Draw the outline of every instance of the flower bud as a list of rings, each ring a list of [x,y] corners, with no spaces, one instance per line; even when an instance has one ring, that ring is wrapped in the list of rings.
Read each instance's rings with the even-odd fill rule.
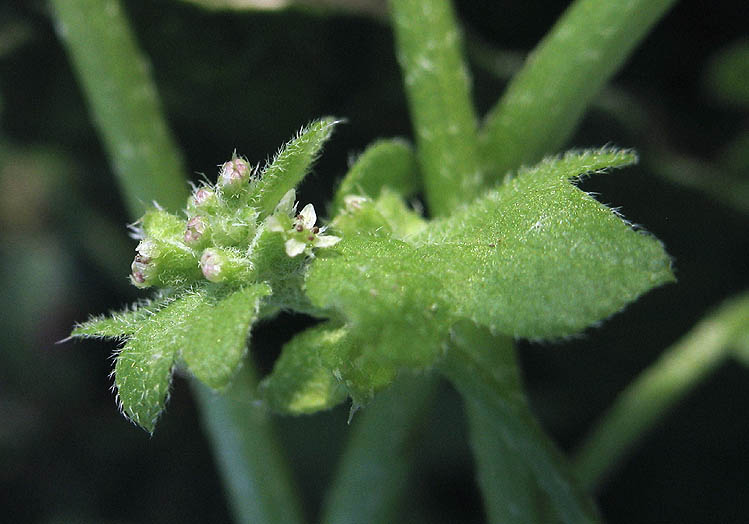
[[[136,249],[136,254],[131,265],[131,273],[130,277],[131,281],[136,287],[143,288],[151,286],[155,272],[154,258],[159,254],[156,244],[152,240],[145,239],[140,241]]]
[[[245,186],[245,184],[249,181],[251,173],[251,167],[248,161],[241,158],[236,157],[231,160],[226,162],[222,165],[218,180],[218,186],[228,193],[235,193]]]
[[[136,249],[136,254],[131,265],[131,281],[136,287],[143,288],[153,286],[166,287],[188,283],[199,278],[200,273],[197,267],[197,260],[192,250],[177,242],[167,242],[155,239],[149,237],[140,241]]]
[[[184,241],[188,246],[195,247],[202,243],[205,239],[205,234],[208,226],[202,216],[196,215],[187,222],[186,229],[184,235]]]
[[[204,250],[200,260],[200,267],[203,274],[206,279],[212,282],[224,282],[231,279],[240,278],[244,274],[249,273],[252,267],[250,262],[235,251],[227,249],[215,248],[209,248]]]
[[[189,215],[200,214],[210,214],[216,211],[221,202],[215,191],[209,187],[204,186],[196,189],[189,198],[187,204],[187,210]]]

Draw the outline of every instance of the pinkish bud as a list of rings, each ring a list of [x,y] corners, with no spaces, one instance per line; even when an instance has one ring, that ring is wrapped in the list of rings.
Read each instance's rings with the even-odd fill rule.
[[[138,288],[148,287],[150,284],[146,282],[150,275],[153,271],[151,266],[152,258],[155,254],[156,250],[152,242],[148,240],[142,240],[138,245],[136,249],[136,254],[131,265],[131,282]]]
[[[226,259],[221,253],[214,249],[206,249],[203,254],[200,260],[200,264],[201,270],[206,279],[212,282],[219,282],[223,280],[223,267],[226,261]]]
[[[251,172],[251,166],[247,161],[241,158],[235,158],[226,162],[222,165],[218,181],[218,185],[224,189],[233,192],[240,188],[249,180]]]
[[[201,216],[193,216],[187,223],[184,235],[184,243],[191,246],[197,245],[203,236],[206,230],[206,224]]]
[[[206,203],[215,198],[215,193],[210,189],[202,187],[195,191],[193,198],[193,202],[195,206],[200,206]]]

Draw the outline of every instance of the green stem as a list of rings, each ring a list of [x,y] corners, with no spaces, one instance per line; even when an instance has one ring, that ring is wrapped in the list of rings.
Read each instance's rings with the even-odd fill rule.
[[[522,70],[515,76],[497,105],[487,115],[482,135],[482,151],[488,173],[496,182],[506,173],[522,165],[534,163],[547,154],[556,153],[570,137],[592,98],[620,67],[635,47],[676,0],[576,0],[529,56]]]
[[[573,524],[597,522],[598,518],[592,501],[574,482],[565,460],[537,423],[528,406],[523,391],[513,345],[510,339],[492,336],[488,331],[466,323],[455,326],[447,358],[440,368],[462,395],[466,404],[472,449],[475,457],[479,485],[482,491],[490,523],[523,523],[563,522]]]
[[[212,445],[218,466],[228,491],[228,497],[235,521],[239,523],[292,524],[303,522],[301,510],[297,502],[298,498],[292,488],[291,478],[281,452],[266,407],[252,404],[257,388],[257,382],[254,372],[247,362],[232,383],[231,390],[223,395],[214,392],[197,381],[192,381],[205,431]]]
[[[416,138],[417,150],[425,185],[426,199],[434,215],[445,215],[461,205],[469,202],[479,194],[483,183],[478,152],[477,120],[471,99],[469,74],[462,55],[461,40],[451,3],[446,0],[391,0],[390,4],[398,58],[402,71],[406,93],[409,101]]]
[[[654,424],[674,405],[708,376],[732,354],[730,350],[739,333],[746,331],[749,324],[749,292],[725,303],[716,311],[702,320],[678,342],[666,350],[663,355],[624,390],[584,440],[577,452],[573,463],[578,479],[587,487],[593,489],[612,470]]]
[[[157,99],[156,89],[148,70],[148,63],[139,50],[118,0],[51,0],[61,39],[66,47],[89,102],[98,129],[116,172],[131,218],[138,219],[152,200],[174,213],[184,206],[188,192],[180,153],[173,140]],[[236,391],[243,396],[242,402],[212,394],[194,380],[194,386],[203,414],[204,429],[211,440],[230,498],[230,505],[241,522],[295,523],[301,521],[299,506],[273,437],[270,417],[249,402],[256,381],[250,368],[246,367],[237,378]]]
[[[182,159],[162,113],[156,89],[150,74],[150,64],[138,48],[127,20],[118,0],[52,0],[59,36],[65,45],[89,104],[98,131],[105,146],[131,216],[140,217],[153,200],[169,210],[176,211],[184,206],[188,193]]]
[[[354,419],[354,427],[324,506],[322,522],[326,524],[342,524],[356,522],[371,524],[387,524],[398,521],[398,505],[407,494],[407,486],[420,424],[435,393],[436,380],[432,377],[407,376],[382,393]]]

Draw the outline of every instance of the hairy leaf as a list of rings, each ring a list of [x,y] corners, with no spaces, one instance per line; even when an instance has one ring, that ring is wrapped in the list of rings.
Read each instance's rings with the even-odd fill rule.
[[[131,336],[118,354],[114,372],[119,404],[124,414],[135,423],[150,432],[154,429],[157,420],[164,407],[171,382],[172,368],[184,341],[184,334],[194,312],[206,303],[204,295],[196,291],[186,294],[155,314],[140,322],[139,327]]]
[[[91,338],[123,338],[132,334],[139,328],[140,322],[155,314],[174,297],[163,295],[150,300],[144,300],[136,303],[129,309],[119,312],[111,312],[109,316],[100,316],[94,317],[83,323],[76,326],[72,332],[70,337]]]
[[[221,389],[227,386],[239,366],[247,348],[246,341],[251,324],[256,320],[261,300],[271,292],[267,284],[255,284],[237,290],[223,296],[207,296],[205,303],[193,313],[185,333],[181,356],[189,369],[200,381],[214,389]]]
[[[545,338],[569,335],[609,316],[652,287],[673,280],[669,258],[656,238],[633,230],[612,211],[569,183],[572,177],[634,162],[633,154],[604,150],[579,153],[542,162],[448,219],[434,222],[408,244],[391,238],[363,235],[344,238],[335,253],[321,254],[307,275],[306,290],[313,304],[345,320],[361,356],[385,366],[421,366],[430,364],[440,354],[447,327],[458,318],[469,318],[498,332],[521,337]]]
[[[285,193],[299,184],[308,172],[312,164],[317,158],[324,144],[330,137],[334,127],[339,121],[332,118],[322,118],[301,129],[297,136],[286,144],[270,162],[264,168],[253,190],[251,205],[259,209],[262,218],[272,212]]]
[[[432,223],[415,241],[424,243],[419,249],[426,265],[427,260],[437,273],[447,300],[452,300],[457,313],[499,332],[519,337],[544,338],[571,335],[613,314],[651,288],[674,280],[670,259],[657,239],[643,232],[635,231],[614,212],[571,184],[570,180],[581,175],[632,163],[636,159],[631,153],[607,150],[567,154],[563,158],[547,159],[531,169],[522,170],[518,176],[450,218]]]
[[[323,361],[323,347],[335,353],[346,351],[342,345],[346,340],[346,329],[337,329],[326,323],[309,329],[296,336],[284,346],[282,353],[274,366],[273,372],[261,382],[261,390],[263,398],[273,410],[291,414],[313,413],[317,411],[331,408],[343,401],[346,396],[346,391]]]

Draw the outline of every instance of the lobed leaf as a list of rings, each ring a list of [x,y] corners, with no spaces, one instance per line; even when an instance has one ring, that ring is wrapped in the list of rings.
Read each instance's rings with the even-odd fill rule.
[[[211,388],[220,389],[227,385],[240,365],[246,350],[246,339],[251,325],[257,317],[261,300],[271,292],[267,284],[256,284],[235,290],[212,286],[195,287],[177,298],[166,298],[152,306],[142,306],[136,310],[114,315],[110,318],[96,319],[77,328],[72,336],[91,336],[126,337],[127,341],[117,355],[114,374],[120,407],[126,416],[136,424],[151,432],[164,406],[168,395],[173,367],[180,357],[195,376]]]
[[[362,235],[345,237],[334,254],[321,254],[307,274],[306,291],[314,305],[346,322],[359,357],[386,367],[430,365],[440,353],[449,325],[459,318],[468,318],[499,333],[527,338],[547,338],[571,335],[610,315],[651,288],[673,280],[669,258],[656,238],[634,230],[612,211],[572,185],[569,180],[582,174],[631,163],[636,159],[631,153],[607,150],[571,154],[540,163],[448,219],[434,221],[408,244],[389,237]]]
[[[334,126],[341,121],[329,117],[317,120],[302,129],[294,139],[290,140],[264,168],[261,173],[259,180],[255,182],[250,204],[258,209],[262,218],[272,213],[275,207],[287,191],[296,187],[308,172],[312,163],[316,160],[321,151],[322,147],[331,136]]]

